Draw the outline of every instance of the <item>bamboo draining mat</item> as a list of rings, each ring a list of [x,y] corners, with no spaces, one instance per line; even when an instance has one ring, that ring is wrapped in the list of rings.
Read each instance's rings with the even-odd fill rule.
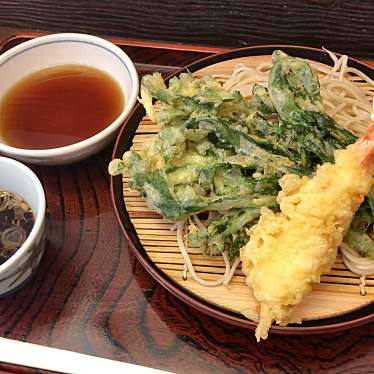
[[[173,224],[148,208],[144,200],[140,197],[138,192],[129,189],[126,176],[123,180],[123,191],[126,208],[140,240],[148,255],[158,268],[186,290],[210,303],[231,311],[239,313],[245,309],[253,310],[256,306],[256,302],[249,287],[245,283],[245,278],[239,265],[232,280],[228,286],[208,287],[202,286],[191,279],[187,272],[187,280],[183,279],[184,262],[177,245],[176,233],[170,230]],[[331,272],[321,277],[321,283],[314,285],[312,293],[305,298],[301,304],[296,307],[295,315],[303,320],[308,320],[332,317],[349,312],[369,304],[374,301],[374,275],[366,277],[366,296],[361,296],[360,291],[360,278],[345,268],[340,253]],[[202,279],[213,280],[222,276],[224,272],[224,263],[221,256],[209,256],[195,253],[190,255],[196,272]],[[231,73],[235,65],[240,62],[252,67],[264,62],[270,61],[270,56],[252,56],[221,62],[202,69],[193,74],[200,75],[207,73],[220,76]],[[159,126],[145,117],[140,123],[133,140],[132,150],[139,150],[143,142],[152,137],[159,131]]]

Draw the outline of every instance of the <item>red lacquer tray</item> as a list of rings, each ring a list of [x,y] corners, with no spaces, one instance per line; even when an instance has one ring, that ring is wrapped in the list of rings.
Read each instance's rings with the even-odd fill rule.
[[[160,367],[166,356],[168,365],[163,367],[171,369],[178,367],[186,359],[191,366],[196,353],[185,354],[185,350],[163,352],[159,360],[143,347],[149,342],[149,335],[145,334],[142,341],[135,326],[143,326],[149,310],[157,312],[160,316],[149,321],[150,328],[159,331],[158,319],[168,321],[171,312],[184,322],[172,323],[172,329],[177,336],[189,335],[185,330],[194,325],[194,332],[199,331],[200,323],[205,324],[211,319],[198,313],[185,314],[182,308],[176,308],[177,303],[168,297],[160,288],[150,300],[146,291],[153,286],[153,282],[142,269],[135,267],[135,261],[127,253],[127,241],[122,241],[112,210],[107,182],[107,167],[112,149],[108,148],[90,159],[78,164],[54,168],[31,166],[43,183],[47,197],[49,209],[47,219],[48,225],[46,253],[35,277],[26,287],[10,297],[0,300],[2,315],[0,330],[1,336],[54,347],[72,349],[79,352],[132,362],[138,360],[145,365]],[[107,38],[126,51],[135,63],[139,76],[158,70],[166,77],[194,61],[228,50],[226,48],[189,45],[116,38]],[[252,327],[249,322],[223,310],[215,309],[180,290],[154,268],[136,247],[136,236],[131,237],[131,226],[127,220],[123,204],[116,204],[122,228],[128,229],[127,235],[131,239],[133,252],[154,278],[192,306],[221,319],[246,327]],[[356,315],[329,325],[312,326],[303,325],[304,333],[327,332],[365,323],[371,319],[370,314],[361,312]],[[0,42],[0,54],[22,42],[45,34],[21,32]],[[141,114],[136,109],[122,131],[120,137],[140,120]],[[120,156],[129,144],[117,142],[116,155]],[[240,339],[229,329],[225,329],[225,336],[229,339]],[[121,181],[113,179],[112,191],[118,193]],[[213,346],[204,334],[204,351]],[[273,331],[297,334],[302,331],[292,329]],[[124,301],[121,296],[125,287],[131,291]],[[249,339],[241,337],[241,344],[247,348],[250,343]],[[220,363],[221,347],[217,346],[218,353],[215,360]],[[186,350],[191,340],[187,339],[181,344]],[[308,340],[317,350],[318,341]],[[286,338],[279,338],[278,348]],[[169,336],[164,330],[162,337]],[[349,345],[354,340],[348,337]],[[218,329],[223,325],[217,322]]]

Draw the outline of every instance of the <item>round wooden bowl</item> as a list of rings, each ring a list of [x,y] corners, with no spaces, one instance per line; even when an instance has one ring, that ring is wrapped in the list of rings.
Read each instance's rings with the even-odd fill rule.
[[[256,302],[250,290],[245,284],[245,278],[239,267],[229,286],[209,287],[201,286],[187,276],[187,280],[183,276],[184,263],[178,248],[175,233],[170,230],[172,224],[148,208],[145,202],[136,191],[128,189],[126,177],[111,177],[112,198],[118,220],[126,237],[129,241],[134,254],[147,271],[162,285],[173,294],[190,305],[216,318],[241,327],[255,328],[256,324],[243,316],[240,311],[256,306]],[[323,276],[320,284],[316,284],[312,291],[297,308],[296,314],[303,320],[302,324],[283,326],[272,325],[271,332],[287,334],[311,334],[337,331],[366,323],[374,320],[374,276],[366,278],[366,296],[361,296],[359,286],[360,278],[346,269],[339,255],[331,272]],[[166,81],[182,72],[189,71],[195,75],[210,74],[230,74],[236,63],[240,62],[254,66],[262,62],[271,61],[271,54],[274,49],[281,49],[291,55],[330,65],[331,60],[327,53],[322,50],[304,47],[281,45],[270,45],[243,48],[205,58],[186,67],[169,77]],[[144,141],[155,135],[159,130],[158,126],[145,117],[145,111],[141,105],[137,105],[121,129],[113,153],[113,158],[121,158],[124,152],[130,149],[138,150]],[[205,256],[201,254],[190,255],[196,272],[205,279],[217,279],[225,270],[221,256]],[[348,65],[358,68],[374,79],[374,71],[371,67],[351,58]]]

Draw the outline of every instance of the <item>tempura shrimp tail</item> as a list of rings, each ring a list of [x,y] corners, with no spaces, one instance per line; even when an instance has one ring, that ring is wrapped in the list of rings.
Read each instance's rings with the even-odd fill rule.
[[[357,152],[361,152],[363,157],[362,156],[361,164],[365,167],[369,167],[373,157],[374,153],[374,126],[371,126],[365,135],[355,143],[356,147],[358,148]]]
[[[313,283],[319,283],[321,275],[326,273],[330,270],[336,259],[337,250],[351,224],[352,218],[373,184],[374,163],[372,162],[374,154],[374,127],[370,127],[366,135],[345,149],[335,151],[335,164],[325,163],[318,168],[313,178],[301,177],[291,174],[284,175],[279,182],[282,189],[276,198],[280,206],[280,212],[276,213],[266,208],[262,208],[260,221],[250,229],[250,240],[241,250],[242,268],[247,278],[247,284],[251,287],[260,307],[259,323],[256,332],[257,340],[266,339],[272,321],[282,325],[295,321],[293,314],[293,307],[301,302],[304,296],[311,292]]]

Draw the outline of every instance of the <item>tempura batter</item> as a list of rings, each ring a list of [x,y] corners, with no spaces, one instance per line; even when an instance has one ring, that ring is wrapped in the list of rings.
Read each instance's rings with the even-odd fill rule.
[[[320,166],[313,178],[304,177],[288,174],[281,178],[280,183],[282,190],[278,195],[277,201],[280,205],[281,213],[275,213],[267,208],[263,208],[259,222],[250,229],[250,240],[241,250],[242,268],[247,278],[247,283],[252,289],[260,307],[259,322],[256,332],[257,340],[266,339],[273,320],[282,326],[292,322],[297,322],[292,315],[293,307],[302,301],[303,297],[312,290],[312,283],[320,282],[321,275],[329,271],[335,261],[338,248],[351,223],[353,216],[373,184],[374,165],[371,161],[374,150],[374,127],[371,127],[365,136],[343,150],[335,150],[335,164],[327,163]]]

